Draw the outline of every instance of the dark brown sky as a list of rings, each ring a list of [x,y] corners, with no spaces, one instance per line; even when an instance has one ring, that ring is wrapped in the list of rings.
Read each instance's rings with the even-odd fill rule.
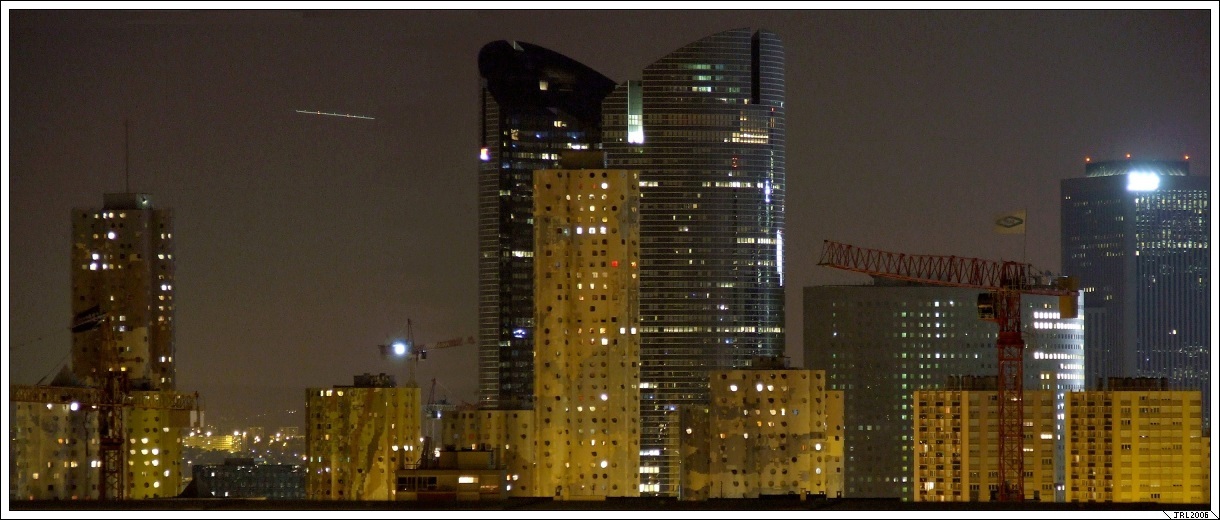
[[[70,209],[100,206],[103,193],[124,190],[123,119],[131,120],[130,186],[176,212],[178,388],[200,391],[212,419],[273,426],[301,421],[283,410],[303,408],[305,387],[350,384],[352,374],[385,371],[404,375],[404,367],[380,360],[376,348],[412,320],[420,343],[476,334],[477,51],[488,41],[511,38],[541,45],[583,62],[618,82],[635,78],[648,63],[689,42],[732,27],[769,28],[786,44],[788,128],[786,264],[789,356],[801,363],[801,287],[866,280],[815,265],[824,238],[901,252],[1021,259],[1021,237],[992,234],[991,217],[1004,210],[1029,208],[1026,260],[1046,269],[1059,269],[1059,180],[1083,175],[1084,157],[1177,159],[1189,153],[1193,174],[1211,173],[1214,135],[1214,11],[519,11],[167,12],[12,10],[7,29],[7,335],[9,382],[29,385],[56,370],[68,354]],[[420,368],[421,380],[438,379],[438,396],[475,400],[476,347],[431,352]],[[375,121],[301,114],[296,109],[371,115]]]

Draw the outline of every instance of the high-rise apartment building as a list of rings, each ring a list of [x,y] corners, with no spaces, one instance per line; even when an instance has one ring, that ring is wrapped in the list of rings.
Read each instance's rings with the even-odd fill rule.
[[[680,457],[674,428],[681,405],[704,403],[708,396],[707,375],[710,370],[746,368],[754,358],[784,355],[783,243],[785,191],[785,155],[784,54],[778,36],[765,30],[736,29],[715,34],[686,45],[645,67],[641,78],[619,84],[603,103],[603,147],[608,153],[608,167],[640,170],[640,189],[641,453],[642,491],[648,494],[677,495]]]
[[[1202,391],[1205,429],[1209,428],[1211,338],[1209,328],[1212,319],[1210,272],[1210,176],[1190,176],[1188,161],[1118,160],[1086,163],[1084,177],[1061,180],[1061,235],[1063,272],[1079,279],[1084,298],[1082,310],[1086,320],[1086,380],[1114,377],[1165,377],[1174,389]]]
[[[943,388],[948,375],[997,376],[997,323],[980,319],[977,307],[978,289],[928,286],[875,278],[874,285],[805,287],[804,292],[804,356],[806,367],[826,370],[829,389],[845,391],[846,460],[844,497],[913,499],[917,484],[910,481],[915,460],[912,448],[915,391]],[[1086,319],[1060,319],[1057,296],[1023,295],[1022,300],[1022,328],[1027,347],[1024,367],[1025,389],[1052,391],[1061,411],[1065,393],[1085,389],[1083,335]],[[1063,452],[1063,423],[1056,423],[1056,451]]]
[[[999,486],[999,421],[997,376],[971,377],[953,377],[938,390],[916,390],[912,402],[914,411],[912,483],[914,492],[912,500],[922,502],[997,501]],[[1064,456],[1055,439],[1062,436],[1057,426],[1058,404],[1053,390],[1025,390],[1023,397],[1024,440],[1022,444],[1024,499],[1032,501],[1060,501],[1063,479],[1055,475],[1063,473]]]
[[[824,370],[789,369],[781,363],[770,366],[761,361],[749,370],[714,371],[709,374],[710,400],[705,404],[683,406],[678,434],[683,454],[681,470],[681,498],[688,500],[727,498],[758,498],[764,495],[813,495],[832,498],[842,498],[844,433],[843,422],[843,392],[827,390]]]
[[[1110,378],[1106,389],[1068,392],[1065,408],[1059,409],[1052,391],[1027,389],[1024,394],[1025,439],[1023,444],[1025,499],[1036,501],[1207,504],[1210,490],[1210,440],[1201,434],[1201,392],[1168,390],[1167,379]],[[915,501],[990,501],[998,489],[997,409],[995,377],[985,378],[960,378],[961,384],[951,384],[940,390],[920,390],[915,392]],[[1054,446],[1059,415],[1065,416],[1067,452],[1059,454]],[[1066,480],[1058,480],[1058,474],[1066,474]]]
[[[1204,399],[1199,389],[1171,390],[1167,378],[1107,378],[1105,388],[1069,394],[1067,414],[1066,500],[1072,502],[1155,502],[1177,504],[1206,504],[1211,497],[1210,476],[1210,437],[1203,435],[1202,420]]]
[[[89,403],[99,401],[99,393],[96,389],[84,387],[15,385],[10,389],[9,418],[10,438],[8,464],[10,500],[50,500],[99,499],[100,467],[97,411]]]
[[[74,374],[85,384],[99,386],[108,370],[125,370],[132,388],[147,390],[171,390],[175,388],[174,302],[174,253],[172,210],[155,208],[148,194],[136,193],[105,193],[102,209],[73,209],[73,241],[71,254],[72,310],[75,317],[71,357]]]
[[[11,475],[18,484],[12,498],[124,498],[137,499],[176,496],[181,490],[182,428],[188,427],[190,410],[196,409],[196,397],[175,391],[173,212],[154,207],[149,195],[141,193],[105,193],[101,209],[72,209],[71,290],[72,330],[71,373],[65,368],[50,386],[15,386],[11,401],[16,413],[12,427],[15,455]],[[123,381],[109,388],[106,383]],[[107,377],[121,372],[122,378]],[[49,450],[51,439],[57,447]]]
[[[559,170],[537,170],[534,181],[535,227],[536,334],[535,383],[536,467],[533,478],[541,495],[561,500],[592,500],[639,495],[640,426],[639,273],[639,175],[637,171],[605,169],[602,152],[571,153],[589,164],[570,164],[566,157]]]
[[[329,389],[311,388],[306,390],[306,438],[307,472],[305,494],[309,500],[396,500],[398,470],[419,466],[422,457],[429,456],[421,442],[421,405],[420,389],[415,386],[396,386],[391,376],[365,374],[354,377],[353,386],[337,386]]]
[[[479,310],[479,401],[484,408],[528,409],[532,406],[534,366],[534,260],[533,171],[556,167],[562,152],[595,148],[600,141],[601,101],[614,87],[614,81],[567,57],[538,46],[516,41],[496,41],[483,46],[478,58],[481,103],[478,170]]]

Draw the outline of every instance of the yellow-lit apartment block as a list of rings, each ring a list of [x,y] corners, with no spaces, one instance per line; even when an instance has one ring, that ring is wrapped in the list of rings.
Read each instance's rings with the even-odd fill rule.
[[[638,297],[639,183],[637,171],[605,169],[599,153],[574,157],[565,156],[559,170],[537,170],[534,177],[535,249],[535,381],[536,470],[534,478],[540,495],[562,500],[590,500],[639,495],[639,316]]]
[[[1210,438],[1202,436],[1202,396],[1200,391],[1168,390],[1165,380],[1148,378],[1111,378],[1108,390],[1068,393],[1066,435],[1067,441],[1067,500],[1074,502],[1157,502],[1171,504],[1207,504],[1210,500]]]
[[[129,393],[129,404],[125,420],[128,452],[126,457],[129,470],[127,477],[128,498],[136,499],[170,497],[177,496],[182,490],[183,475],[182,460],[183,447],[182,443],[183,431],[190,426],[190,403],[194,402],[190,395],[171,391],[134,391]]]
[[[445,451],[462,451],[485,450],[493,452],[493,459],[496,467],[506,469],[506,481],[503,485],[509,497],[527,497],[538,496],[538,489],[533,480],[535,451],[534,444],[534,410],[480,410],[472,407],[458,409],[443,416],[441,446]]]
[[[100,497],[101,468],[99,420],[101,394],[97,389],[84,387],[31,386],[13,386],[11,392],[13,421],[10,425],[10,479],[10,499],[96,499]],[[189,426],[190,408],[194,406],[194,396],[169,390],[128,392],[123,411],[126,452],[123,457],[126,470],[123,476],[125,499],[142,499],[178,496],[182,489],[182,430]]]
[[[421,447],[421,404],[420,389],[415,386],[397,387],[390,376],[356,375],[354,386],[337,386],[329,389],[311,388],[306,391],[306,443],[308,475],[306,481],[306,498],[314,500],[395,500],[396,470],[414,467],[423,455]]]
[[[713,371],[709,373],[710,396],[708,406],[692,405],[681,409],[679,425],[681,458],[681,499],[702,500],[713,498],[756,498],[761,495],[810,494],[836,498],[842,496],[844,443],[843,391],[826,391],[825,371],[790,369],[758,363],[763,368],[743,370]]]
[[[11,500],[42,500],[95,499],[99,497],[100,468],[97,408],[85,403],[95,402],[100,394],[93,388],[17,385],[10,387],[10,434],[9,471]]]
[[[963,377],[951,379],[948,389],[916,391],[914,395],[914,463],[913,467],[914,501],[952,502],[973,501],[994,501],[999,488],[998,407],[996,377]],[[1026,500],[1055,501],[1055,392],[1051,390],[1027,390],[1023,393],[1024,439],[1023,444],[1024,494]]]

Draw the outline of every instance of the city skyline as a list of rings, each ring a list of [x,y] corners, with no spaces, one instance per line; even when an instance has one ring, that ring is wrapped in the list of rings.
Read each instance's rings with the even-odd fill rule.
[[[10,383],[31,384],[54,376],[70,353],[70,212],[125,186],[123,120],[130,120],[130,191],[148,194],[175,214],[178,390],[199,391],[209,412],[236,420],[268,413],[267,427],[304,421],[281,411],[304,408],[302,389],[340,384],[356,372],[404,373],[407,367],[379,358],[376,347],[414,323],[417,342],[477,334],[477,52],[487,42],[518,39],[562,53],[621,83],[671,50],[723,30],[753,26],[775,32],[785,47],[787,77],[788,185],[786,254],[787,355],[801,365],[801,287],[867,281],[815,266],[823,238],[897,251],[1026,260],[1046,270],[1059,267],[1058,182],[1078,175],[1085,158],[1190,159],[1193,174],[1213,172],[1215,108],[1208,49],[1216,12],[780,11],[446,11],[74,12],[5,10],[10,31],[6,219],[10,219],[6,351]],[[437,351],[419,365],[420,382],[436,377],[446,398],[477,402],[476,349]],[[993,214],[1026,207],[1030,219],[1025,238],[992,234]],[[363,115],[373,119],[318,117],[299,110]]]

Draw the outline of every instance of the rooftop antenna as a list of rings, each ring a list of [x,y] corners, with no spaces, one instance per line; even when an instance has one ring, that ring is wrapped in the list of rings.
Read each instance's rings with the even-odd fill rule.
[[[129,180],[130,175],[129,164],[129,120],[125,119],[124,121],[125,135],[125,193],[130,193]]]

